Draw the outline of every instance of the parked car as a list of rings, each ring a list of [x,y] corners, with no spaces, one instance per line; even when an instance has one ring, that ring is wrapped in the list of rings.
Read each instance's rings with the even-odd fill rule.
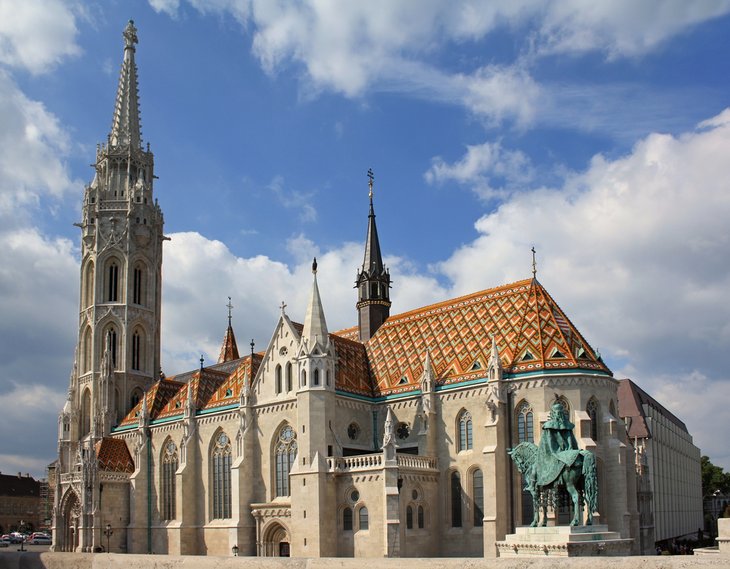
[[[43,535],[38,535],[31,538],[29,543],[33,545],[52,545],[52,540],[50,536]]]
[[[11,543],[9,537],[10,536],[3,536],[0,540],[0,548],[4,548],[9,547],[10,543]]]

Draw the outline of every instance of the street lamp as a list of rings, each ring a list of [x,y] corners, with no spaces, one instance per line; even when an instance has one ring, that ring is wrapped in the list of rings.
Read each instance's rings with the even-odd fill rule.
[[[238,556],[239,548],[236,543],[232,548],[233,557],[234,556]]]
[[[18,532],[21,536],[24,535],[22,530],[23,530],[25,526],[25,521],[21,520],[18,528]],[[21,551],[23,552],[25,551],[24,546],[25,537],[21,537],[21,548],[17,551]]]
[[[109,545],[110,537],[113,533],[112,527],[111,524],[107,523],[103,532],[106,537],[107,543],[107,553],[109,553]]]

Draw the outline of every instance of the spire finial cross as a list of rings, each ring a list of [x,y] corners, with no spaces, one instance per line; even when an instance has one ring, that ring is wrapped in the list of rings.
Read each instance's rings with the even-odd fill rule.
[[[135,26],[133,20],[129,20],[129,21],[123,33],[123,35],[125,42],[125,49],[129,48],[134,49],[134,44],[138,43],[137,30]]]
[[[204,357],[201,353],[200,360],[200,370],[202,371],[204,367]]]
[[[372,202],[373,194],[373,190],[374,174],[371,167],[370,169],[369,167],[367,174],[369,181],[368,186],[369,184],[369,197],[371,202]]]
[[[250,345],[251,349],[252,363],[253,361],[254,350],[255,344],[254,339],[251,339]]]
[[[280,307],[281,313],[283,316],[285,313],[285,309],[287,306],[287,304],[282,300]]]
[[[532,252],[532,268],[533,278],[536,278],[537,271],[536,256],[536,251],[534,245],[531,250]]]
[[[228,295],[228,303],[226,306],[228,309],[228,323],[230,327],[231,325],[232,314],[232,310],[234,307],[232,304],[230,295],[229,297]]]

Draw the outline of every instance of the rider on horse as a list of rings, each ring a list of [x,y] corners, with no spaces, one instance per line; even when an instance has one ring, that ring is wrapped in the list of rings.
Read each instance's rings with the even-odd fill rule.
[[[543,425],[537,456],[538,465],[537,470],[539,485],[548,485],[559,475],[563,465],[571,466],[575,461],[579,453],[577,442],[573,433],[574,425],[567,419],[564,406],[557,400],[552,404],[548,419]]]

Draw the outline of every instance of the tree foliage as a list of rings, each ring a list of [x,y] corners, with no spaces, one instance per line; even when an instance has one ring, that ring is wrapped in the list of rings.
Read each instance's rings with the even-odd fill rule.
[[[701,472],[703,496],[707,497],[712,495],[716,492],[726,495],[730,495],[730,473],[724,472],[723,468],[713,465],[708,456],[701,456]]]

